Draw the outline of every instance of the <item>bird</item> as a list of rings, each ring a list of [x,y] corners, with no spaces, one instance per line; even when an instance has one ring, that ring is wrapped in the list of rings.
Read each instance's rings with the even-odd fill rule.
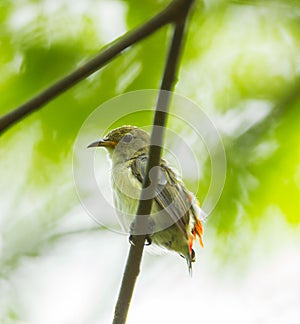
[[[159,166],[158,179],[153,200],[150,214],[149,231],[146,235],[148,244],[153,244],[163,249],[175,252],[186,259],[188,269],[191,275],[192,269],[192,263],[195,262],[195,253],[193,247],[194,241],[198,238],[201,247],[203,247],[203,228],[201,220],[201,209],[198,201],[192,192],[187,189],[174,168],[171,168],[166,160],[161,159]],[[108,151],[112,164],[111,173],[114,205],[119,215],[120,221],[123,226],[128,232],[132,231],[142,188],[143,181],[146,175],[146,171],[150,146],[150,137],[148,133],[142,129],[135,126],[125,125],[112,130],[104,137],[89,144],[87,148],[104,147]],[[151,179],[151,169],[149,175]]]

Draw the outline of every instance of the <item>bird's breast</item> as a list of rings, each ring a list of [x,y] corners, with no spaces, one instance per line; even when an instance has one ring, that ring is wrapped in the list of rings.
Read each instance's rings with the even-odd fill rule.
[[[112,183],[114,195],[114,199],[115,205],[119,212],[128,214],[128,217],[134,218],[136,213],[140,196],[142,185],[140,181],[132,174],[129,164],[123,163],[125,164],[119,164],[112,168]]]

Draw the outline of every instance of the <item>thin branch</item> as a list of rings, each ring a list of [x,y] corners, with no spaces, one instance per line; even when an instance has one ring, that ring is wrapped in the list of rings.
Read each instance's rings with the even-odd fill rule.
[[[115,310],[115,314],[113,324],[122,324],[126,322],[128,312],[136,281],[140,271],[140,267],[146,235],[137,235],[133,237],[134,245],[131,245],[125,269]],[[146,176],[143,183],[143,189],[150,188],[149,170],[160,164],[161,149],[163,138],[163,131],[167,118],[170,94],[160,90],[156,106],[153,128],[152,128],[150,148]],[[176,78],[177,69],[182,46],[185,23],[188,12],[193,1],[189,0],[185,1],[185,7],[181,9],[180,16],[176,22],[173,36],[167,59],[163,77],[160,89],[170,91],[173,89]],[[135,222],[136,227],[141,228],[147,222],[147,218],[151,211],[152,199],[146,198],[144,189],[142,190],[136,217]],[[148,192],[147,196],[153,197],[154,191],[157,183],[153,183],[152,188],[152,194]],[[154,174],[153,179],[157,178]]]
[[[20,251],[14,254],[7,259],[0,260],[0,277],[5,276],[8,272],[13,270],[18,266],[20,261],[22,261],[24,257],[28,257],[27,258],[40,256],[42,252],[41,251],[44,247],[49,245],[50,242],[53,243],[58,240],[67,236],[86,234],[102,231],[106,228],[98,225],[98,226],[82,229],[58,233],[54,234],[44,237],[33,246],[37,249],[34,249],[27,251]]]
[[[11,126],[30,114],[39,109],[59,95],[69,89],[80,81],[92,74],[98,70],[127,48],[145,38],[167,24],[176,21],[184,8],[186,1],[184,0],[174,0],[172,3],[159,13],[141,26],[127,33],[111,44],[96,56],[85,64],[58,81],[31,99],[15,109],[0,118],[0,135]]]
[[[300,91],[299,93],[300,85],[300,77],[297,77],[291,85],[288,90],[283,93],[275,104],[270,114],[263,119],[259,122],[255,124],[249,129],[235,140],[232,144],[239,148],[241,150],[248,150],[251,145],[255,142],[257,138],[261,138],[264,133],[269,130],[272,129],[272,125],[277,125],[279,120],[282,115],[293,107],[300,98]]]
[[[82,234],[86,234],[94,232],[102,231],[106,229],[104,226],[97,225],[97,226],[86,228],[74,230],[63,232],[53,234],[45,239],[48,241],[55,241],[61,238],[63,238],[67,236],[78,235]]]

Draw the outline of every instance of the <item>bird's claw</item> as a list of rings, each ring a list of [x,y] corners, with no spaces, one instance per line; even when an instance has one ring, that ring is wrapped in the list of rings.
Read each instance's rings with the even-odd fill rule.
[[[148,246],[152,244],[152,238],[148,235],[146,235],[145,240],[145,246]],[[136,245],[134,241],[134,236],[131,234],[129,237],[129,243],[133,246],[135,246]]]
[[[152,233],[150,234],[146,234],[145,237],[145,246],[148,246],[152,244],[152,240],[151,235],[153,232],[155,224],[153,220],[154,219],[148,218],[147,223],[147,230],[143,233]],[[139,235],[137,232],[135,219],[130,225],[130,230],[129,243],[134,246],[136,245],[135,243],[134,236]]]
[[[135,246],[135,241],[134,243],[133,235],[130,235],[129,238],[129,243],[133,246]]]
[[[145,240],[145,246],[148,246],[152,244],[152,238],[148,235],[146,235]]]

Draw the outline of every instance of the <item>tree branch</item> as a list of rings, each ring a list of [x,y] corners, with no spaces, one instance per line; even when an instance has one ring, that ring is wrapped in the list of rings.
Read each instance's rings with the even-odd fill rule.
[[[155,188],[158,183],[154,183],[150,186],[149,171],[154,167],[159,165],[162,147],[163,137],[163,132],[167,117],[170,98],[170,93],[163,90],[172,91],[176,78],[178,63],[182,45],[185,24],[188,13],[193,0],[182,1],[186,6],[181,8],[180,15],[175,23],[175,27],[167,59],[163,77],[157,102],[151,136],[150,148],[146,176],[143,183],[143,189],[147,188],[152,188],[152,195],[148,190],[146,198],[145,190],[142,190],[134,226],[138,228],[144,228],[145,224],[151,211],[152,200],[147,197],[153,197]],[[140,267],[146,235],[137,235],[133,237],[134,245],[131,245],[120,289],[118,298],[115,309],[115,314],[113,324],[122,324],[126,322],[128,312],[136,281],[140,271]],[[157,182],[157,176],[154,174],[153,179]],[[157,167],[152,170],[157,172]]]
[[[300,97],[299,88],[300,90],[300,77],[297,77],[291,85],[288,90],[283,93],[278,99],[269,115],[254,125],[244,133],[235,140],[232,144],[239,148],[241,150],[249,150],[249,147],[253,145],[257,138],[261,138],[262,135],[268,130],[272,129],[272,125],[277,125],[280,118],[287,110],[292,108],[299,99]],[[246,153],[244,156],[246,157]]]
[[[82,80],[98,70],[118,55],[127,48],[152,34],[165,25],[176,21],[186,5],[187,0],[174,0],[171,4],[155,16],[139,27],[127,33],[112,43],[95,57],[83,65],[55,83],[31,99],[0,118],[0,135],[11,126],[35,111],[41,108],[50,101]]]

